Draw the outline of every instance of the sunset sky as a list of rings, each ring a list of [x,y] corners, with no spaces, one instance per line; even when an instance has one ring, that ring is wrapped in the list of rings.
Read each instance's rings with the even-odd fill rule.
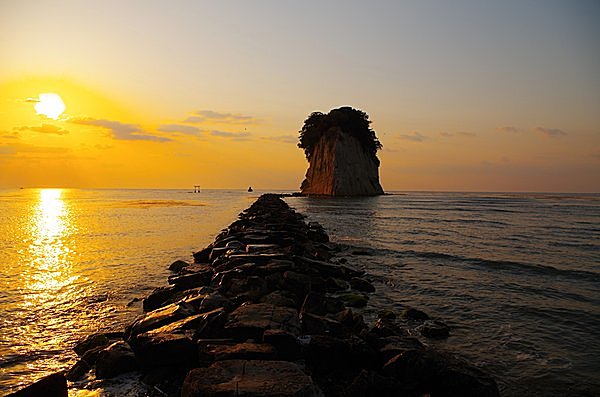
[[[298,189],[308,166],[302,151],[296,146],[299,129],[309,113],[349,105],[367,112],[384,147],[381,153],[380,177],[384,190],[521,191],[600,192],[600,2],[596,0],[416,1],[18,1],[0,0],[0,187],[98,187],[217,188]],[[36,105],[49,106],[39,94],[58,94],[67,108],[56,119],[36,113]]]

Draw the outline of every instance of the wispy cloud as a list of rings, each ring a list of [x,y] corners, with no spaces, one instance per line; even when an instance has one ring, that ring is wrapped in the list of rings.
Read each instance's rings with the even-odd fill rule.
[[[194,135],[200,135],[202,131],[198,128],[193,126],[177,124],[166,124],[160,126],[157,130],[161,132],[170,133],[176,133]]]
[[[398,137],[399,139],[413,141],[417,142],[421,142],[428,138],[427,137],[418,132],[415,131],[408,134],[400,134]]]
[[[238,133],[234,132],[228,132],[222,131],[214,130],[209,133],[213,136],[215,136],[225,138],[237,141],[248,141],[251,134],[248,132],[242,132]]]
[[[16,127],[15,130],[20,131],[31,131],[48,134],[64,135],[70,132],[53,124],[44,123],[40,126],[28,126]]]
[[[0,145],[0,154],[5,155],[13,155],[19,153],[65,153],[69,151],[69,149],[60,147],[50,147],[40,146],[18,143],[14,144],[6,145]]]
[[[278,136],[266,136],[261,138],[261,139],[290,144],[294,144],[298,143],[298,137],[293,135],[280,135]]]
[[[505,133],[518,133],[519,131],[520,130],[516,127],[512,126],[503,126],[495,128],[497,131]]]
[[[0,138],[9,139],[20,139],[19,134],[18,132],[0,131]]]
[[[118,121],[101,119],[87,118],[72,118],[68,121],[75,124],[101,127],[107,129],[111,132],[113,138],[119,140],[138,140],[160,142],[165,142],[172,141],[172,139],[164,137],[152,135],[142,130],[138,124],[132,124],[122,123]]]
[[[569,134],[563,130],[556,128],[547,128],[538,126],[534,128],[534,131],[548,137],[556,137],[565,136]]]
[[[449,132],[440,132],[440,135],[446,137],[454,137],[459,136],[471,138],[478,136],[474,133],[470,132],[464,132],[460,131],[455,133]]]
[[[258,120],[251,116],[237,114],[227,113],[223,113],[210,110],[198,110],[184,120],[184,122],[189,123],[215,122],[229,124],[254,124],[258,123]]]

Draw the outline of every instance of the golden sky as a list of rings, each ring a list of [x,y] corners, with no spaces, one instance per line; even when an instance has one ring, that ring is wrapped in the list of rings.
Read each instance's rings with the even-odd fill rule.
[[[188,188],[198,184],[205,188],[297,189],[308,166],[301,150],[296,147],[298,132],[309,113],[349,105],[367,112],[383,145],[380,174],[384,190],[553,191],[600,192],[600,52],[598,47],[600,7],[597,1],[502,1],[310,2],[254,1],[249,2],[155,1],[0,1],[0,167],[0,187],[127,187]],[[42,94],[58,94],[67,108],[55,118],[35,111],[52,105]]]

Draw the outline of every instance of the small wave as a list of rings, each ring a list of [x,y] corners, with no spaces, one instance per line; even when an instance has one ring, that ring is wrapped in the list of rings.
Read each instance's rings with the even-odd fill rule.
[[[403,255],[407,255],[421,258],[436,259],[442,259],[450,261],[467,263],[479,266],[501,270],[523,271],[533,273],[548,275],[560,276],[579,279],[583,279],[590,281],[600,282],[600,274],[582,270],[575,270],[559,269],[552,266],[527,263],[521,262],[496,260],[477,258],[473,258],[437,252],[427,252],[409,250],[400,252]]]
[[[191,201],[169,200],[135,200],[131,201],[125,201],[116,205],[131,208],[140,208],[163,207],[172,207],[193,206],[191,207],[200,206],[206,206],[206,203]]]

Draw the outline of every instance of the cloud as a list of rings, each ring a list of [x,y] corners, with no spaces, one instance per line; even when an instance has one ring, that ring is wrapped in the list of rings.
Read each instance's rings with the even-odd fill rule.
[[[193,135],[198,135],[202,132],[199,128],[192,126],[177,124],[168,124],[164,125],[161,125],[157,130],[161,132],[170,133],[177,133]]]
[[[38,98],[27,98],[23,100],[23,102],[30,103],[35,103],[40,102],[40,99]]]
[[[399,139],[413,141],[417,142],[421,142],[428,138],[427,137],[418,132],[412,132],[409,134],[404,134],[398,135]]]
[[[557,137],[569,135],[565,131],[560,129],[554,128],[550,128],[540,127],[538,126],[533,129],[534,131],[542,134],[548,137]]]
[[[250,140],[249,136],[252,135],[248,132],[242,132],[238,133],[232,132],[228,132],[222,131],[214,130],[210,132],[211,135],[219,137],[226,138],[237,141],[246,141]]]
[[[48,134],[53,134],[62,135],[70,133],[66,130],[52,124],[43,123],[41,126],[24,126],[15,128],[15,130],[20,131],[31,131]]]
[[[258,120],[251,116],[242,115],[229,113],[223,113],[217,112],[210,110],[199,110],[194,112],[192,116],[186,118],[183,122],[190,123],[215,122],[221,123],[232,124],[254,124],[258,123]]]
[[[139,140],[159,142],[163,142],[172,141],[172,139],[148,134],[141,129],[139,125],[135,124],[128,124],[117,121],[101,119],[85,118],[71,118],[68,122],[81,125],[87,125],[101,127],[109,130],[111,133],[114,139],[121,140]]]
[[[454,133],[448,132],[440,132],[440,135],[446,137],[462,136],[467,137],[476,137],[476,134],[471,132],[458,132]]]
[[[20,139],[19,134],[18,132],[0,131],[0,138],[9,139]]]
[[[13,144],[9,145],[0,145],[0,155],[13,155],[19,153],[65,153],[69,151],[69,149],[60,147],[50,147],[38,146],[26,144]]]
[[[516,127],[512,126],[504,126],[500,127],[497,127],[496,130],[500,132],[509,133],[518,133],[519,131],[520,130]]]
[[[261,139],[267,140],[284,143],[294,144],[298,143],[298,137],[293,135],[281,135],[277,136],[270,136],[262,137]]]

